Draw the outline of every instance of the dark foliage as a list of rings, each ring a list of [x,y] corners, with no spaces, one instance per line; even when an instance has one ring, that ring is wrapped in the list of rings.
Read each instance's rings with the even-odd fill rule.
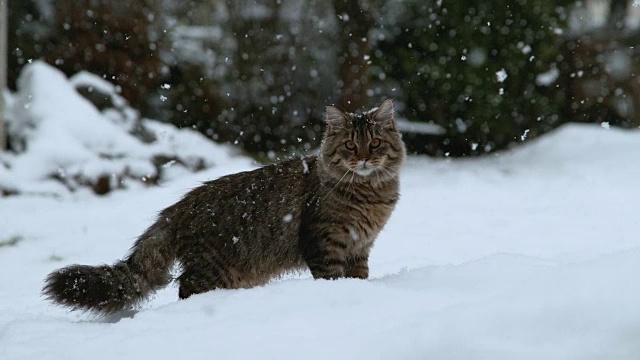
[[[446,128],[445,136],[437,138],[438,142],[420,150],[455,156],[478,154],[505,148],[512,144],[548,131],[566,120],[559,117],[564,104],[563,94],[553,86],[544,86],[536,82],[536,76],[557,67],[557,62],[561,61],[558,37],[555,32],[563,26],[564,13],[557,2],[548,0],[486,1],[416,1],[407,1],[393,22],[402,26],[389,26],[385,41],[379,43],[375,61],[388,76],[399,81],[406,107],[404,114],[412,121],[432,121]],[[508,76],[502,81],[497,74],[502,72]]]
[[[55,2],[55,6],[46,9],[38,6],[36,1],[13,1],[9,4],[10,14],[10,31],[14,36],[10,36],[10,68],[9,85],[15,84],[20,68],[31,59],[43,59],[69,75],[85,70],[101,76],[120,87],[122,96],[144,112],[148,110],[148,94],[158,89],[167,72],[158,55],[159,51],[156,42],[152,41],[150,28],[155,18],[152,0],[146,0],[123,3],[108,1],[70,0],[59,2]],[[51,14],[45,14],[42,10],[47,10]]]

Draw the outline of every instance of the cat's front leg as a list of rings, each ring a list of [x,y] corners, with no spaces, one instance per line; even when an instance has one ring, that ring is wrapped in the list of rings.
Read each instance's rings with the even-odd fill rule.
[[[346,253],[347,244],[338,240],[328,239],[321,242],[318,246],[305,260],[310,269],[314,279],[334,279],[343,278],[345,275],[345,269],[347,264]]]
[[[369,275],[368,259],[368,255],[357,255],[348,257],[345,269],[345,276],[351,278],[367,279]]]

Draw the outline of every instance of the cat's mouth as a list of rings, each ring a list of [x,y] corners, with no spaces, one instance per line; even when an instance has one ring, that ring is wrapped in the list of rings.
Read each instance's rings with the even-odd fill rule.
[[[360,163],[351,170],[355,172],[355,173],[361,176],[367,176],[374,172],[375,171],[375,167],[370,164],[362,163]]]

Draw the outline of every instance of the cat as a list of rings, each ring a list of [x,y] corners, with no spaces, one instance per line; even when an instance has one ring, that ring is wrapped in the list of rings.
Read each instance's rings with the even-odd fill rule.
[[[318,155],[286,160],[254,170],[225,176],[205,183],[189,192],[178,202],[161,211],[156,221],[138,238],[127,257],[111,266],[72,265],[53,272],[46,278],[43,293],[49,300],[72,309],[107,315],[136,306],[152,293],[173,281],[169,270],[177,260],[182,271],[177,279],[180,299],[216,289],[247,288],[265,284],[271,279],[287,272],[309,268],[314,279],[369,278],[368,258],[375,239],[388,220],[399,198],[399,172],[407,153],[394,119],[394,107],[391,100],[386,100],[377,108],[358,114],[344,112],[333,106],[326,107],[326,129]]]

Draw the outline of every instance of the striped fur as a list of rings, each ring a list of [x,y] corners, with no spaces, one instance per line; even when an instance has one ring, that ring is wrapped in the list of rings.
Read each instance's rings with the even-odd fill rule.
[[[53,272],[46,278],[43,292],[51,301],[76,309],[108,314],[133,307],[170,281],[169,269],[177,260],[182,270],[178,277],[180,298],[220,288],[246,288],[267,283],[271,279],[286,272],[309,268],[316,279],[367,278],[369,253],[378,234],[388,220],[399,197],[399,169],[405,157],[405,149],[393,118],[393,104],[388,99],[378,108],[363,114],[345,113],[334,107],[327,107],[327,128],[319,155],[279,162],[253,171],[238,173],[208,182],[186,194],[181,200],[161,212],[156,222],[138,239],[127,257],[111,266],[73,265]]]

